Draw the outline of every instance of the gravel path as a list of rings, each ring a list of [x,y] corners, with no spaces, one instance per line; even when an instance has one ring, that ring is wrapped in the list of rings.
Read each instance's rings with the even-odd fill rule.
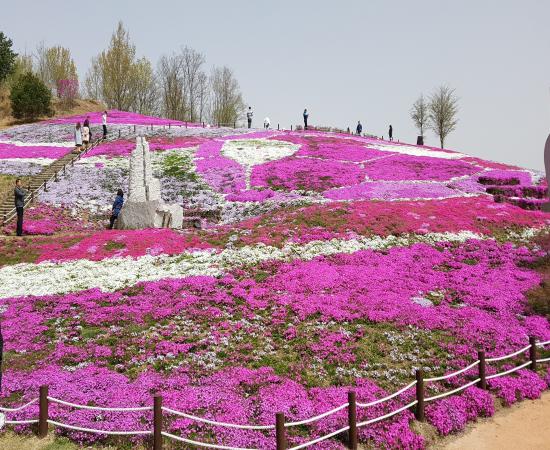
[[[501,409],[493,418],[485,420],[473,425],[460,435],[453,437],[442,445],[435,447],[442,450],[461,450],[465,449],[486,450],[535,450],[550,449],[550,392],[545,391],[540,399],[523,401],[513,407]]]

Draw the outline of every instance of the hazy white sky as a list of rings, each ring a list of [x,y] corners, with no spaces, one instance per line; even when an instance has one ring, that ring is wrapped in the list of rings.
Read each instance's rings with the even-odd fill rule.
[[[310,123],[353,128],[359,119],[367,132],[387,136],[387,126],[392,123],[395,137],[413,143],[417,134],[409,117],[410,106],[421,92],[428,94],[438,85],[447,84],[455,88],[460,98],[460,121],[447,146],[476,156],[538,169],[543,168],[543,146],[550,129],[550,0],[451,0],[263,1],[185,1],[99,0],[76,2],[63,0],[27,1],[0,0],[0,30],[12,38],[17,52],[32,52],[38,42],[70,47],[83,77],[92,57],[106,46],[118,20],[122,20],[130,31],[139,56],[146,55],[155,65],[159,56],[187,45],[206,54],[208,65],[228,65],[234,69],[247,103],[254,107],[257,127],[268,115],[272,123],[287,127],[300,122],[304,106],[310,111]],[[437,138],[429,132],[426,143],[437,146]]]

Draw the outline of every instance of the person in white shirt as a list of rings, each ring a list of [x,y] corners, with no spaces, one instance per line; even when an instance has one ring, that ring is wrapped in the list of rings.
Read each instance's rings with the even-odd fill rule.
[[[104,111],[102,115],[102,122],[103,134],[103,138],[106,138],[107,134],[107,111]]]
[[[75,146],[75,152],[80,152],[82,145],[82,128],[80,122],[77,122],[74,132]]]
[[[84,125],[82,128],[82,142],[84,150],[86,150],[88,147],[90,139],[90,130],[88,126]]]
[[[264,120],[264,127],[265,129],[269,129],[270,125],[270,120],[267,116]]]

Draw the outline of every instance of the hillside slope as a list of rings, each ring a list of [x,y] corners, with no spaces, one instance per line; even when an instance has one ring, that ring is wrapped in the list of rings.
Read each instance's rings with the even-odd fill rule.
[[[347,426],[348,391],[355,390],[359,404],[372,403],[407,386],[398,396],[358,409],[358,421],[373,420],[415,402],[415,371],[424,371],[426,397],[437,396],[425,406],[426,421],[440,436],[461,430],[474,419],[493,415],[497,403],[509,404],[538,396],[550,385],[550,370],[543,360],[534,371],[529,369],[530,337],[538,341],[536,358],[549,359],[550,328],[547,292],[550,216],[538,210],[548,190],[541,174],[451,151],[336,133],[215,128],[110,110],[109,131],[113,138],[87,153],[38,196],[35,206],[26,210],[25,239],[13,238],[13,225],[6,226],[0,242],[0,296],[5,344],[4,403],[17,406],[35,398],[39,384],[49,384],[50,395],[76,404],[123,407],[150,407],[152,393],[161,393],[165,406],[201,418],[240,425],[262,425],[268,429],[223,427],[166,414],[165,429],[174,435],[234,447],[273,448],[275,412],[284,412],[287,422],[297,422],[337,409],[313,422],[286,428],[290,445],[296,446]],[[163,201],[183,205],[190,224],[201,227],[185,229],[105,230],[117,188],[127,191],[129,158],[137,135],[147,135],[154,174],[160,181]],[[27,175],[71,149],[71,129],[77,117],[66,117],[0,131],[0,174]],[[359,441],[375,448],[423,449],[427,442],[416,426],[410,407],[395,415],[359,428]],[[88,428],[116,430],[147,430],[153,427],[149,411],[115,414],[53,406],[51,412],[56,421]],[[65,434],[76,442],[117,443],[109,438],[69,431]],[[479,388],[479,349],[486,352],[487,389]],[[344,449],[342,433],[313,448]],[[9,416],[21,420],[36,417],[37,404]],[[99,132],[100,115],[91,114],[93,132]],[[436,397],[465,385],[447,398]],[[460,371],[446,379],[438,377]]]

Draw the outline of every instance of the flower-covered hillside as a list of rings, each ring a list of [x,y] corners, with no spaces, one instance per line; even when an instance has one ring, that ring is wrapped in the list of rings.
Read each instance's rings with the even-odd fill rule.
[[[2,405],[18,405],[35,397],[38,385],[49,384],[50,395],[75,403],[104,406],[148,406],[154,393],[161,392],[165,406],[197,416],[236,424],[273,425],[275,412],[284,412],[288,421],[301,421],[346,403],[348,390],[353,389],[362,404],[394,392],[412,381],[418,368],[431,377],[467,367],[483,348],[490,359],[525,347],[530,335],[543,342],[550,339],[549,319],[530,299],[544,289],[548,268],[548,215],[538,210],[547,184],[533,171],[486,161],[458,152],[335,133],[233,129],[194,125],[112,111],[111,138],[84,155],[26,211],[25,239],[12,238],[13,223],[5,226],[0,263],[0,304],[5,344],[5,364]],[[200,222],[200,229],[104,230],[116,189],[127,190],[129,155],[135,144],[135,134],[145,134],[151,146],[154,174],[160,180],[165,201],[182,204],[187,214]],[[550,381],[548,370],[540,363],[538,373],[526,368],[489,381],[488,391],[472,387],[426,406],[426,418],[442,435],[462,428],[468,420],[494,413],[494,396],[507,404],[522,398],[536,398]],[[28,176],[69,149],[72,118],[10,129],[0,134],[0,174]],[[274,430],[225,428],[175,416],[166,416],[168,432],[204,442],[247,448],[274,448]],[[406,410],[390,418],[358,429],[360,441],[379,448],[423,448],[426,441],[409,426],[414,414]],[[101,413],[51,405],[51,416],[61,422],[107,430],[140,430],[151,426],[151,412]],[[288,429],[290,445],[297,445],[346,426],[347,412],[342,410],[310,424]],[[357,410],[360,421],[379,417],[413,401],[413,387],[388,402]],[[426,396],[441,393],[475,379],[478,370],[474,367],[452,379],[427,383]],[[512,359],[492,362],[486,367],[488,376],[526,362],[526,350]],[[59,431],[82,443],[110,439],[104,436],[68,430]],[[313,448],[344,448],[341,434]],[[24,420],[36,416],[37,404],[10,416]],[[550,356],[541,346],[541,358]]]

